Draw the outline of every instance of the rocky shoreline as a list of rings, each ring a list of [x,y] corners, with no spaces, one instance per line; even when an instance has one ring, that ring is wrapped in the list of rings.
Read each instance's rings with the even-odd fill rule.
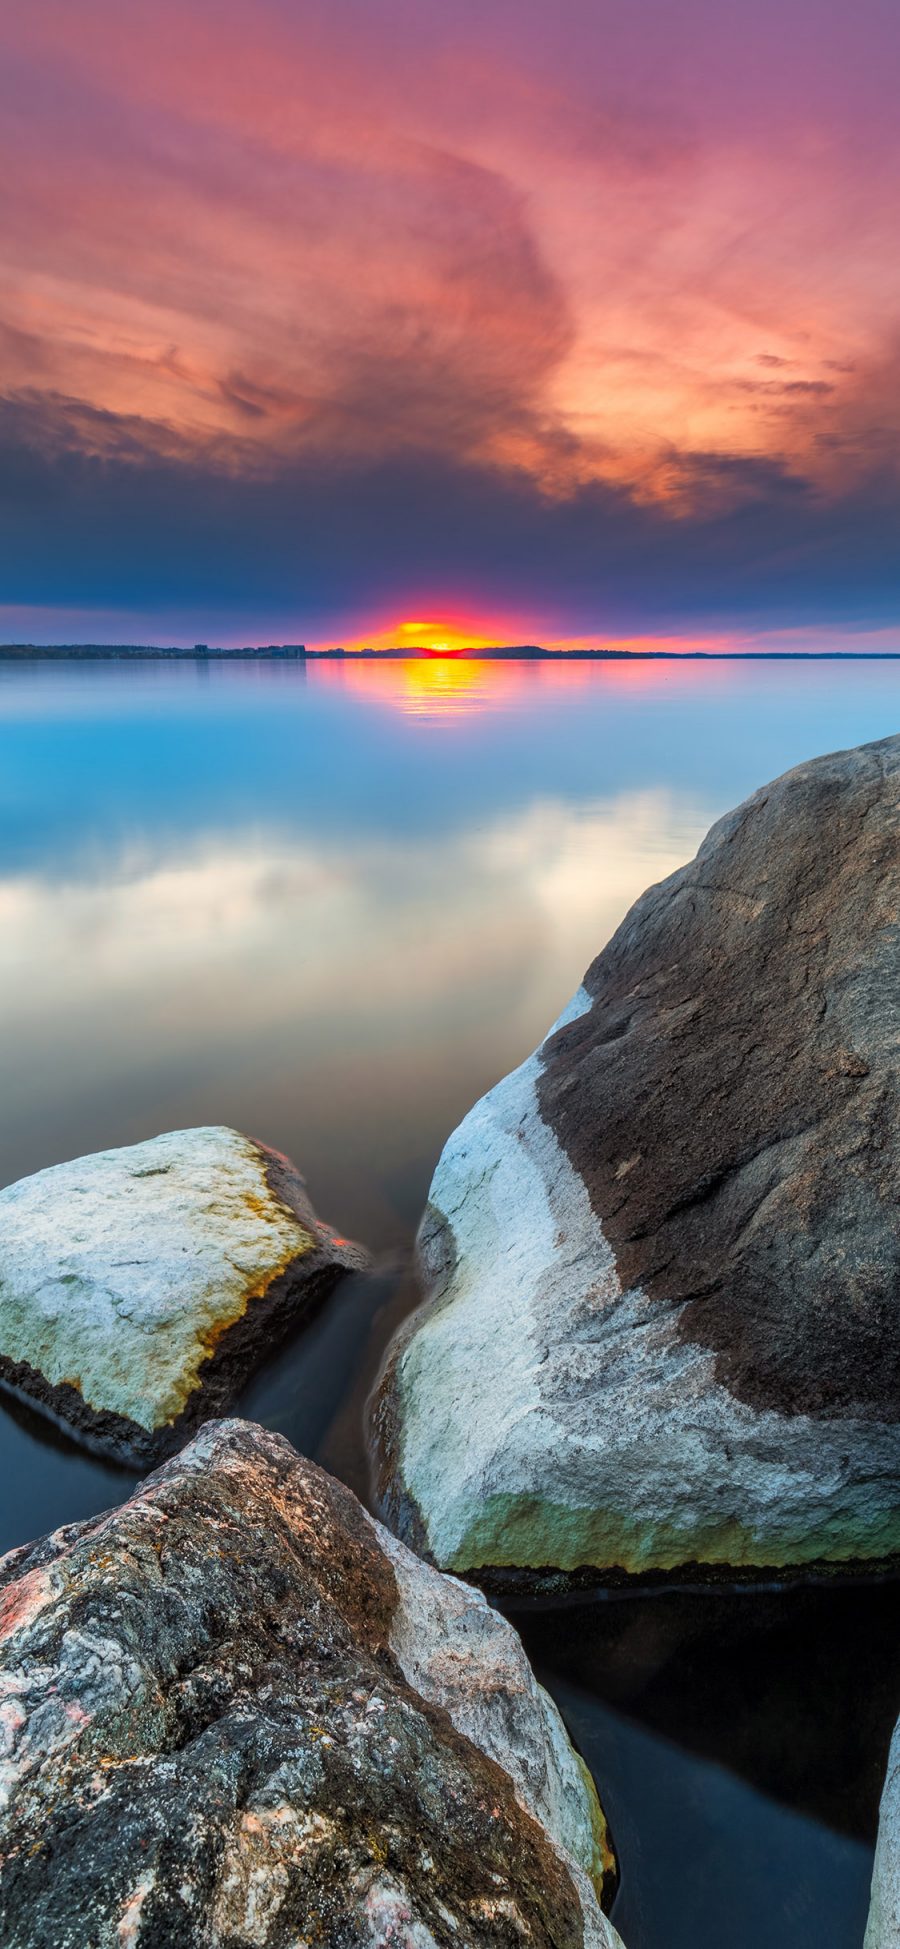
[[[331,1232],[313,1213],[302,1178],[289,1160],[233,1130],[217,1127],[164,1134],[140,1145],[102,1153],[43,1171],[0,1192],[0,1384],[61,1421],[85,1444],[122,1462],[145,1467],[175,1449],[210,1415],[228,1413],[247,1374],[292,1330],[308,1320],[342,1275],[368,1265],[366,1252]]]
[[[630,1577],[740,1575],[894,1563],[900,1558],[900,1375],[897,1331],[900,1243],[896,1222],[898,1051],[896,984],[900,842],[900,740],[894,739],[791,771],[713,827],[694,862],[639,900],[538,1052],[479,1103],[444,1147],[418,1240],[426,1302],[393,1343],[371,1414],[379,1503],[392,1526],[433,1562],[458,1572]]]
[[[799,1581],[900,1568],[900,1368],[897,1355],[900,1030],[900,738],[799,766],[717,823],[692,863],[638,901],[539,1050],[472,1110],[444,1148],[418,1239],[424,1302],[393,1338],[369,1411],[379,1523],[346,1488],[268,1430],[232,1416],[243,1384],[279,1341],[305,1327],[337,1281],[369,1260],[316,1217],[297,1168],[262,1144],[222,1127],[176,1132],[55,1167],[0,1191],[0,1384],[114,1460],[161,1466],[117,1508],[14,1551],[0,1563],[0,1937],[14,1949],[251,1949],[550,1945],[614,1949],[615,1858],[595,1785],[509,1624],[470,1580],[498,1593]],[[900,1943],[900,1731],[885,1782],[866,1949]]]
[[[87,1943],[405,1943],[513,1941],[614,1948],[617,1940],[596,1899],[611,1861],[594,1788],[571,1750],[554,1706],[535,1684],[515,1633],[477,1594],[423,1566],[367,1516],[349,1492],[299,1456],[281,1439],[243,1422],[213,1422],[116,1512],[62,1531],[6,1559],[0,1571],[0,1668],[6,1745],[2,1769],[0,1932],[12,1949],[82,1949]]]

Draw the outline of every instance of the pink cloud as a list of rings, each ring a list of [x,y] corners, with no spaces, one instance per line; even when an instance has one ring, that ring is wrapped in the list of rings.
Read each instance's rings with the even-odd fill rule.
[[[893,115],[894,26],[881,0],[866,0],[851,26],[807,0],[735,10],[704,0],[635,9],[570,0],[551,13],[535,0],[446,9],[408,0],[285,8],[272,0],[132,0],[126,9],[109,0],[36,0],[10,18],[0,167],[16,189],[2,216],[2,389],[32,409],[41,439],[126,440],[133,451],[201,451],[236,469],[265,469],[305,454],[346,465],[413,449],[521,472],[552,495],[596,479],[686,506],[709,456],[772,461],[813,480],[825,494],[872,463],[892,464],[898,428],[875,409],[894,365],[900,278],[893,242],[899,146]]]

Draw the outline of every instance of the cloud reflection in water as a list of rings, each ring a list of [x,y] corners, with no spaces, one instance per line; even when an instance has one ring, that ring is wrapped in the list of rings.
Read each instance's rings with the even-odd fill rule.
[[[315,1197],[340,1225],[381,1242],[407,1234],[415,1213],[402,1188],[408,1173],[419,1197],[441,1140],[484,1085],[529,1051],[635,894],[690,853],[708,821],[708,809],[661,788],[574,808],[553,797],[443,836],[291,836],[265,827],[121,853],[99,873],[25,874],[0,880],[0,1016],[4,1025],[7,1114],[0,1163],[6,1179],[77,1150],[143,1136],[162,1126],[219,1119],[235,1123],[290,1149],[312,1174]]]

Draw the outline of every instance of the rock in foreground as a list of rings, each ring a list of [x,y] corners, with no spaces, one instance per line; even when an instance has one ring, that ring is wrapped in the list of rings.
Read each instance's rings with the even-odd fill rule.
[[[743,1570],[892,1558],[900,1547],[900,738],[801,765],[714,826],[693,862],[639,899],[543,1047],[474,1108],[444,1149],[419,1240],[427,1302],[393,1345],[372,1410],[382,1504],[392,1527],[445,1568],[632,1574],[727,1566]]]
[[[864,1949],[896,1949],[900,1941],[900,1724],[892,1740],[880,1809],[878,1834],[873,1872],[871,1903],[865,1939]]]
[[[344,1270],[363,1266],[366,1257],[316,1219],[299,1174],[287,1159],[228,1128],[210,1127],[169,1133],[135,1146],[102,1152],[40,1172],[0,1191],[0,1382],[65,1421],[93,1445],[141,1465],[171,1451],[204,1419],[232,1407],[236,1389],[279,1333],[311,1311]]]
[[[516,1634],[477,1594],[421,1564],[368,1517],[350,1493],[276,1437],[243,1422],[212,1423],[117,1511],[16,1552],[0,1566],[0,1676],[5,1753],[0,1774],[0,1938],[9,1949],[139,1949],[177,1943],[183,1949],[295,1949],[299,1943],[344,1949],[393,1943],[399,1949],[527,1944],[612,1949],[618,1941],[593,1892],[603,1828],[593,1790],[550,1701],[535,1683]]]

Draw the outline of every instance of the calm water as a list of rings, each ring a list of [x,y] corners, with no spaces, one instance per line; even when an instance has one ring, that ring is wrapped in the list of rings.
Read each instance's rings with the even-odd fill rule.
[[[197,1122],[230,1122],[289,1152],[305,1171],[318,1210],[383,1256],[378,1278],[348,1283],[309,1334],[254,1383],[243,1405],[365,1490],[361,1404],[385,1334],[411,1300],[402,1270],[440,1144],[475,1098],[534,1046],[634,897],[690,855],[713,817],[798,759],[900,729],[900,665],[890,664],[381,665],[165,667],[0,666],[0,1183],[79,1153]],[[862,1942],[875,1815],[890,1726],[900,1701],[898,1588],[886,1586],[773,1595],[622,1599],[523,1612],[516,1620],[597,1776],[614,1827],[623,1873],[615,1914],[629,1949],[855,1949]],[[27,1410],[0,1407],[0,1548],[121,1499],[130,1479],[83,1454]]]

